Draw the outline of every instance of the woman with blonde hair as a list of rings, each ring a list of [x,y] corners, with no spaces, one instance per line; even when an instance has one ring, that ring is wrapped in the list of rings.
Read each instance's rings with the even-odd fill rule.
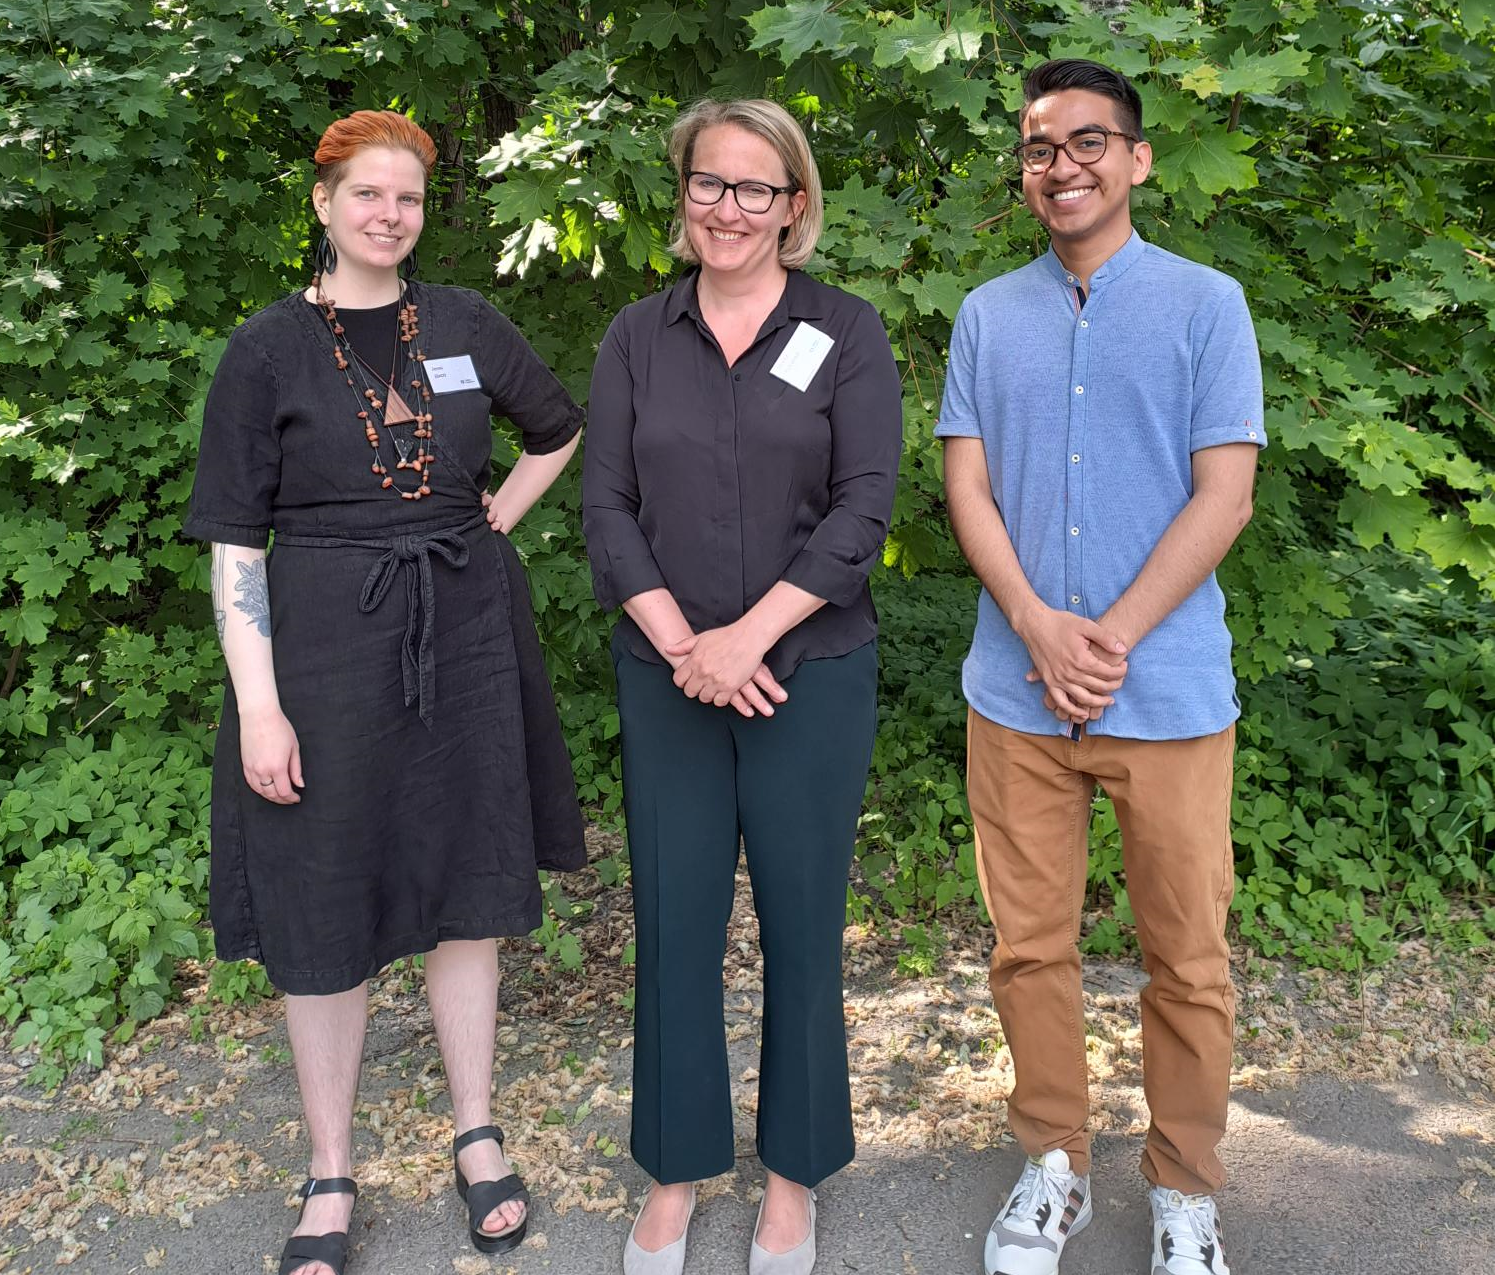
[[[757,1149],[768,1178],[749,1259],[752,1275],[805,1275],[815,1263],[815,1185],[854,1156],[842,1001],[841,954],[847,879],[876,722],[876,617],[866,580],[888,529],[901,446],[900,383],[885,330],[872,306],[805,273],[822,223],[821,185],[803,130],[785,110],[767,101],[704,102],[683,112],[669,139],[680,199],[674,252],[692,267],[669,288],[626,307],[607,330],[594,371],[584,475],[584,522],[598,601],[624,611],[613,633],[637,942],[636,1022],[632,1154],[654,1180],[625,1248],[626,1275],[679,1275],[698,1181],[733,1167],[734,1137],[722,999],[722,965],[740,841],[745,845],[764,957],[764,1009]]]
[[[397,958],[425,952],[425,978],[455,1114],[454,1171],[474,1245],[486,1253],[510,1250],[525,1236],[528,1195],[503,1155],[503,1134],[490,1123],[497,980],[495,936],[526,934],[542,921],[538,868],[577,869],[585,858],[574,782],[543,664],[521,565],[505,535],[556,478],[576,447],[582,413],[510,323],[474,291],[419,283],[412,270],[436,148],[425,131],[395,112],[359,111],[328,126],[317,149],[313,206],[324,230],[312,283],[245,320],[230,337],[206,402],[198,467],[185,534],[212,542],[212,602],[230,676],[217,743],[212,796],[211,912],[219,959],[256,958],[282,992],[312,1153],[299,1221],[280,1258],[279,1275],[342,1275],[354,1198],[351,1134],[370,977]],[[525,452],[491,496],[492,417],[504,415],[519,427]]]

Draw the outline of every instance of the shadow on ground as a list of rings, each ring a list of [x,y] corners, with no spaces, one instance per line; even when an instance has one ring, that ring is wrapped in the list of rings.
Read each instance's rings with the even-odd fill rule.
[[[1232,1275],[1492,1275],[1495,1271],[1495,1115],[1488,1044],[1432,1030],[1477,983],[1477,1013],[1490,1006],[1488,967],[1454,970],[1415,952],[1377,990],[1251,959],[1237,965],[1242,1008],[1222,1210]],[[0,1063],[0,1275],[37,1275],[63,1269],[94,1275],[271,1275],[295,1214],[288,1202],[304,1171],[306,1148],[279,1004],[211,1006],[203,978],[101,1072],[78,1075],[55,1096],[28,1089],[22,1069]],[[450,1111],[419,977],[406,966],[375,983],[355,1131],[356,1172],[362,1185],[348,1275],[614,1275],[645,1178],[627,1156],[632,1035],[622,954],[631,932],[624,891],[598,892],[579,975],[549,969],[540,948],[516,942],[503,949],[495,1112],[536,1201],[530,1238],[517,1254],[491,1260],[473,1253],[449,1173]],[[1004,1123],[1011,1062],[985,988],[986,934],[953,935],[932,978],[900,976],[896,940],[867,931],[848,935],[848,1026],[860,1157],[823,1186],[817,1275],[980,1275],[984,1233],[1023,1162]],[[1066,1250],[1064,1275],[1148,1275],[1150,1216],[1137,1164],[1146,1118],[1135,1002],[1142,976],[1129,962],[1089,961],[1085,980],[1095,1148],[1095,1222]],[[724,997],[737,1116],[738,1168],[705,1185],[691,1236],[687,1275],[744,1275],[762,1172],[753,1152],[762,989],[753,922],[744,896],[730,935]]]
[[[1316,1076],[1295,1089],[1240,1093],[1233,1104],[1226,1158],[1232,1177],[1222,1201],[1228,1255],[1235,1275],[1485,1275],[1495,1269],[1495,1184],[1472,1166],[1493,1153],[1477,1122],[1491,1113],[1435,1078],[1359,1087]],[[819,1271],[906,1275],[980,1271],[982,1239],[994,1208],[1021,1168],[1021,1153],[1009,1143],[986,1150],[919,1151],[873,1146],[822,1188]],[[297,1110],[284,1070],[268,1068],[237,1094],[238,1137],[284,1174],[193,1213],[184,1227],[180,1217],[123,1218],[107,1228],[108,1210],[84,1221],[89,1247],[70,1269],[119,1275],[156,1269],[206,1275],[252,1275],[274,1270],[273,1258],[292,1221],[285,1194],[299,1171],[300,1150],[280,1133]],[[528,1244],[510,1258],[481,1259],[465,1244],[463,1214],[452,1190],[438,1188],[423,1202],[401,1199],[389,1188],[372,1187],[359,1201],[349,1275],[504,1272],[603,1275],[620,1270],[628,1211],[601,1214],[571,1207],[561,1218],[541,1191]],[[1097,1138],[1094,1172],[1096,1219],[1066,1253],[1065,1275],[1147,1275],[1148,1213],[1136,1135],[1104,1134]],[[744,1273],[761,1169],[751,1152],[751,1117],[740,1112],[738,1170],[710,1183],[691,1233],[689,1271],[713,1275]],[[117,1153],[141,1142],[170,1144],[177,1129],[107,1118],[85,1135],[100,1153]],[[53,1270],[59,1248],[43,1244],[4,1269],[7,1275]],[[600,1114],[592,1133],[626,1147],[626,1112],[621,1109]],[[611,1161],[631,1207],[646,1180],[624,1154]],[[358,1136],[360,1161],[379,1158],[381,1138],[365,1126]],[[390,1024],[372,1038],[399,1052],[403,1034]],[[378,1077],[364,1087],[371,1105],[380,1101]]]

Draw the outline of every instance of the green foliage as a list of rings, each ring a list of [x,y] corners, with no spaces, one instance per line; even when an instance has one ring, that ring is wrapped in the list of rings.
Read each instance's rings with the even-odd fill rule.
[[[884,615],[885,709],[850,909],[921,925],[911,960],[931,951],[940,909],[979,905],[959,768],[963,744],[957,670],[975,594],[945,529],[934,426],[950,322],[969,289],[1041,251],[1042,231],[1016,198],[1010,146],[1023,69],[1046,55],[1093,55],[1139,77],[1157,169],[1134,203],[1143,235],[1244,281],[1264,352],[1270,432],[1253,523],[1222,571],[1243,678],[1240,920],[1252,939],[1343,961],[1381,954],[1398,926],[1439,923],[1450,897],[1489,889],[1489,625],[1495,581],[1495,245],[1495,112],[1490,111],[1495,9],[1433,0],[1160,3],[868,4],[863,0],[650,0],[634,5],[419,0],[400,6],[207,0],[0,0],[0,585],[0,1013],[54,1060],[88,1057],[154,1007],[201,906],[206,759],[222,670],[208,617],[203,550],[179,538],[206,386],[228,335],[242,318],[307,278],[311,148],[328,120],[358,106],[406,109],[433,133],[441,158],[421,251],[426,276],[491,294],[580,398],[610,314],[665,282],[673,192],[662,136],[679,103],[704,93],[775,96],[806,121],[827,188],[827,227],[814,269],[875,302],[903,369],[907,447],[893,530],[875,586]],[[574,472],[518,530],[583,795],[610,822],[621,810],[606,624],[589,598]],[[1103,807],[1096,837],[1097,889],[1119,884]],[[253,974],[215,974],[220,995],[255,995]],[[541,938],[563,966],[563,917]],[[121,784],[183,796],[144,805]],[[1101,925],[1086,940],[1099,951],[1125,937]]]
[[[859,920],[886,910],[899,917],[935,911],[961,900],[981,906],[963,775],[966,708],[961,696],[959,666],[968,645],[977,591],[972,581],[929,573],[878,592],[882,635],[880,642],[880,718],[861,830],[860,879],[849,894],[850,915]]]
[[[37,1050],[46,1061],[39,1078],[52,1083],[61,1077],[57,1062],[101,1063],[106,1035],[128,1040],[136,1024],[159,1013],[167,1001],[176,960],[207,956],[208,936],[197,924],[206,878],[206,734],[200,729],[169,736],[150,730],[123,729],[110,738],[76,735],[14,772],[0,805],[0,900],[7,923],[0,935],[0,1018],[15,1027],[12,1046]]]
[[[214,961],[209,978],[209,995],[218,1003],[231,1004],[256,1001],[272,994],[272,989],[263,966],[251,961]]]
[[[1262,688],[1242,722],[1234,825],[1243,885],[1236,904],[1244,934],[1272,954],[1284,950],[1345,966],[1390,956],[1392,937],[1410,927],[1475,938],[1466,917],[1450,917],[1450,899],[1488,886],[1495,866],[1495,644],[1478,611],[1454,595],[1430,589],[1426,571],[1380,564],[1354,596],[1336,648],[1324,657],[1301,659]]]

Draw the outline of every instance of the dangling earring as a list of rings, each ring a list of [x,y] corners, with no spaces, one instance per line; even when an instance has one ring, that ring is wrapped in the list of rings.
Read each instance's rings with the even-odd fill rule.
[[[401,277],[408,281],[416,277],[418,270],[417,252],[413,249],[403,262],[401,268]]]
[[[314,263],[317,275],[324,276],[335,272],[337,268],[337,251],[325,230],[314,253]]]

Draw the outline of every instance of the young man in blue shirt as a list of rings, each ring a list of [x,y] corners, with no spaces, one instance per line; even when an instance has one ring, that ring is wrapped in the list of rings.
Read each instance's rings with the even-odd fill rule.
[[[962,683],[969,703],[968,779],[981,887],[998,932],[990,983],[1016,1069],[1008,1120],[1030,1160],[986,1238],[987,1275],[1054,1275],[1065,1241],[1091,1219],[1084,1009],[1078,943],[1090,806],[1097,783],[1112,799],[1121,829],[1128,890],[1149,982],[1142,995],[1146,1094],[1152,1115],[1141,1168],[1153,1188],[1153,1275],[1227,1275],[1213,1195],[1225,1181],[1217,1149],[1225,1129],[1235,1007],[1224,930],[1234,877],[1229,821],[1236,700],[1222,595],[1212,573],[1249,518],[1256,456],[1265,439],[1259,358],[1241,286],[1223,274],[1148,245],[1132,229],[1128,199],[1152,168],[1137,91],[1123,75],[1092,62],[1060,59],[1028,74],[1018,151],[1025,202],[1052,236],[1047,255],[973,291],[956,319],[941,418],[949,513],[959,544],[984,588]]]

